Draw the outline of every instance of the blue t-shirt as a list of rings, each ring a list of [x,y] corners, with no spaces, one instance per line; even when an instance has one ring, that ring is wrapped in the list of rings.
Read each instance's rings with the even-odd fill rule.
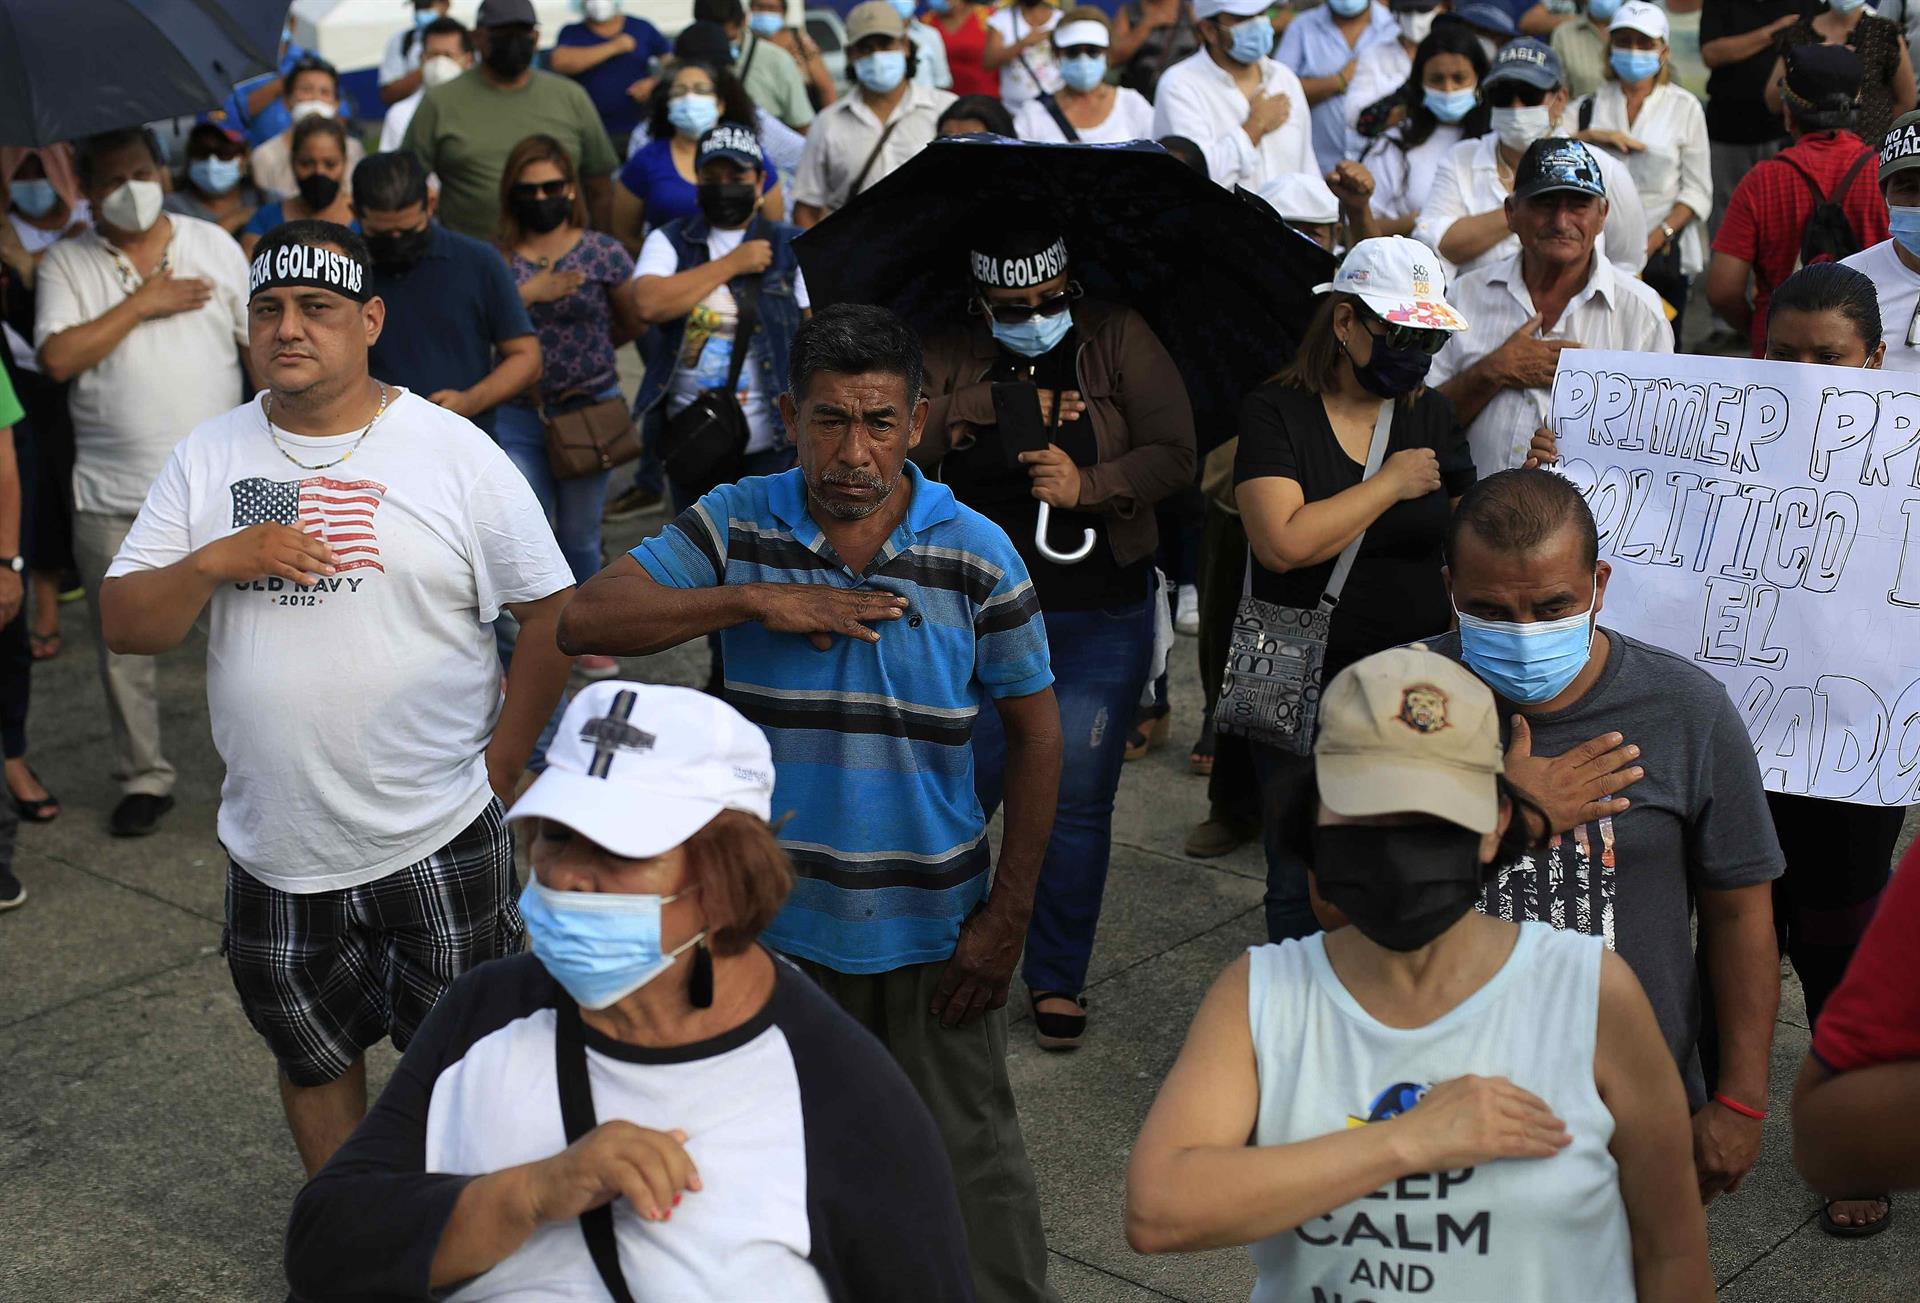
[[[671,139],[652,139],[628,159],[618,174],[619,182],[644,203],[644,222],[649,230],[656,229],[672,221],[699,215],[696,185],[683,177],[675,165],[671,151]],[[774,170],[766,166],[763,153],[763,193],[777,184],[778,178]]]
[[[274,76],[281,75],[298,60],[312,54],[303,47],[290,44],[275,73],[258,76],[237,84],[222,106],[226,125],[243,133],[249,148],[255,147],[289,129],[293,123],[283,96],[277,95],[255,115],[247,114],[246,103],[249,94]]]
[[[646,107],[627,93],[630,86],[650,76],[652,59],[666,57],[671,51],[671,45],[653,25],[640,18],[625,16],[623,31],[634,39],[635,49],[605,61],[572,78],[586,91],[615,145],[622,144],[646,112]],[[596,34],[586,23],[573,23],[561,28],[555,45],[563,47],[588,47],[604,44],[609,38]]]
[[[242,229],[242,233],[263,236],[288,220],[284,214],[284,201],[273,201],[259,207]],[[357,233],[360,229],[356,218],[348,223],[349,228]]]
[[[492,246],[448,230],[435,221],[426,257],[398,276],[375,268],[370,275],[371,290],[385,301],[385,326],[369,353],[370,368],[375,378],[400,384],[424,398],[444,389],[467,389],[485,378],[496,367],[495,346],[503,341],[536,333],[505,261]],[[486,433],[493,434],[495,415],[492,409],[470,418]]]
[[[901,488],[913,492],[907,515],[863,573],[856,575],[841,562],[810,514],[800,469],[717,487],[631,554],[654,580],[677,589],[770,582],[892,592],[909,599],[907,617],[877,624],[877,644],[841,636],[823,653],[802,635],[772,632],[756,621],[722,631],[726,699],[766,732],[775,764],[774,817],[791,814],[780,835],[797,871],[794,892],[763,938],[772,947],[846,973],[877,973],[951,957],[962,921],[986,894],[990,858],[984,814],[975,793],[972,736],[975,717],[988,700],[1031,695],[1053,684],[1044,625],[1027,571],[1005,532],[907,463]]]

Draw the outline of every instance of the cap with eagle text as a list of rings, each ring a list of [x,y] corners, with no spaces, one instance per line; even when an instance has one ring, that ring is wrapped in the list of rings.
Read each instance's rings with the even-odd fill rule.
[[[737,809],[770,821],[774,773],[769,744],[762,732],[735,709],[716,698],[689,688],[610,680],[590,684],[573,698],[546,753],[547,768],[510,809],[508,820],[545,819],[557,822],[625,859],[653,858],[681,845],[724,810]]]

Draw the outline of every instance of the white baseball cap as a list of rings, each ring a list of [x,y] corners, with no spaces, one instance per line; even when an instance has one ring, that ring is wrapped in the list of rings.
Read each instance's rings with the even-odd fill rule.
[[[1056,49],[1065,50],[1086,46],[1108,48],[1110,44],[1110,31],[1104,23],[1083,19],[1059,24],[1054,30],[1051,40]]]
[[[1195,0],[1194,10],[1197,20],[1224,15],[1242,18],[1264,13],[1272,6],[1272,0]]]
[[[1321,176],[1315,173],[1287,173],[1272,178],[1261,185],[1257,193],[1284,219],[1290,222],[1329,226],[1339,220],[1339,204]]]
[[[1658,6],[1642,0],[1626,0],[1616,12],[1609,26],[1609,30],[1634,30],[1652,39],[1664,41],[1670,39],[1670,25],[1667,13]]]
[[[741,810],[770,821],[774,773],[769,744],[762,732],[735,709],[716,698],[689,688],[610,680],[590,684],[574,697],[547,752],[547,768],[510,809],[507,820],[548,819],[563,824],[624,859],[652,858],[682,844],[725,809]]]
[[[1468,329],[1469,322],[1444,299],[1444,263],[1424,244],[1401,235],[1365,239],[1352,247],[1341,263],[1333,280],[1315,287],[1316,294],[1332,291],[1353,294],[1387,324],[1456,332]]]

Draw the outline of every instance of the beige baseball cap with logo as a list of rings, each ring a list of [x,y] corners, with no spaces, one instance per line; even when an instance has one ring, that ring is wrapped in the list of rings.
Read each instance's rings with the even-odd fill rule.
[[[1496,830],[1498,817],[1497,779],[1503,767],[1498,710],[1491,690],[1465,667],[1418,644],[1373,654],[1341,671],[1326,688],[1320,706],[1321,730],[1314,749],[1320,798],[1333,812],[1350,817],[1403,813],[1424,813],[1483,834]]]

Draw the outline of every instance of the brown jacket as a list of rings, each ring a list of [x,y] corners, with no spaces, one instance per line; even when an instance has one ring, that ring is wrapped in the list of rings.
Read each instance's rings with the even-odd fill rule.
[[[1125,566],[1153,555],[1158,544],[1154,505],[1192,484],[1195,464],[1193,419],[1184,383],[1174,363],[1143,318],[1127,307],[1083,299],[1072,311],[1082,341],[1076,361],[1080,392],[1087,405],[1098,457],[1094,465],[1083,467],[1080,511],[1106,516],[1107,534],[1116,564]],[[945,332],[927,341],[926,392],[932,406],[921,443],[911,455],[924,469],[934,473],[949,450],[972,444],[976,426],[995,424],[991,384],[981,380],[1000,353],[984,319],[970,317],[964,331]]]

